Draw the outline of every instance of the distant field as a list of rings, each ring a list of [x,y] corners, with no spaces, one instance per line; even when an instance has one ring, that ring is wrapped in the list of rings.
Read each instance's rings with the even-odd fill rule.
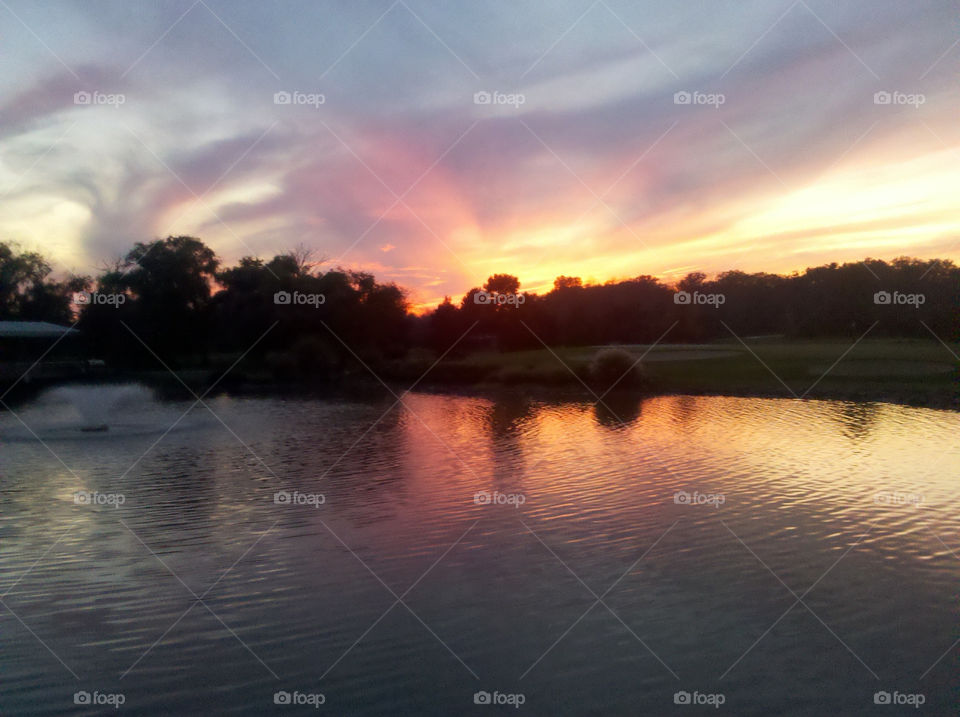
[[[689,394],[829,398],[857,401],[881,401],[960,410],[960,343],[945,345],[934,340],[866,339],[855,345],[849,340],[787,340],[781,337],[757,337],[703,344],[618,345],[640,361],[645,380],[639,388],[617,390],[656,394]],[[308,385],[312,387],[350,384],[353,379],[378,385],[380,379],[394,383],[401,389],[415,384],[420,388],[463,391],[529,390],[548,397],[593,400],[605,390],[591,381],[590,366],[596,354],[607,346],[584,346],[509,352],[483,352],[435,363],[436,357],[428,351],[413,351],[405,358],[352,368],[346,374],[313,382],[262,368],[232,370],[226,383],[233,387]],[[237,357],[218,357],[217,368],[179,372],[179,378],[202,389],[221,376]],[[171,383],[175,390],[180,384],[166,370],[136,374],[146,381]]]
[[[960,344],[944,345],[934,340],[866,339],[851,348],[852,341],[839,340],[791,341],[776,337],[760,337],[739,342],[734,340],[705,344],[673,344],[620,346],[640,359],[653,391],[662,392],[717,393],[850,398],[858,400],[887,400],[928,405],[956,407]],[[445,368],[459,367],[467,375],[475,375],[486,382],[550,384],[575,383],[586,374],[591,359],[602,347],[575,347],[501,353],[481,353],[458,361],[446,362]]]

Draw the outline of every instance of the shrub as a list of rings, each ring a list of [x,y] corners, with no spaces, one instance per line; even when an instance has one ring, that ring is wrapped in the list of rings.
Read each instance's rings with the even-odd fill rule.
[[[636,358],[626,350],[617,348],[606,348],[597,352],[592,361],[589,368],[589,378],[600,390],[604,391],[614,388],[636,388],[643,383],[643,372]]]

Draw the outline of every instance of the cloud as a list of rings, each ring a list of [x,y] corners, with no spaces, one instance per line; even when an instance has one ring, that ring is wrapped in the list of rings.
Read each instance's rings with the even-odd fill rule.
[[[410,5],[428,27],[400,5],[371,26],[387,7],[352,4],[322,11],[309,2],[269,13],[258,3],[210,3],[236,37],[200,5],[164,36],[178,14],[166,9],[141,17],[112,8],[94,23],[83,4],[68,3],[63,14],[31,9],[30,22],[44,23],[54,51],[75,66],[80,82],[51,56],[0,89],[0,192],[8,189],[0,232],[43,202],[73,206],[43,227],[94,264],[127,250],[133,242],[168,233],[200,235],[230,262],[249,252],[268,256],[304,242],[332,261],[373,267],[423,293],[459,293],[499,269],[540,277],[547,271],[625,275],[733,260],[754,250],[758,265],[800,255],[829,259],[840,234],[871,222],[817,214],[756,234],[757,218],[772,217],[792,196],[850,169],[863,170],[837,191],[856,199],[870,186],[869,174],[960,144],[953,121],[952,54],[933,64],[951,45],[949,9],[935,3],[909,8],[888,0],[864,8],[821,3],[671,7],[650,3],[596,5],[573,27],[584,8],[495,4],[487,8]],[[902,216],[880,224],[922,252],[957,234],[937,206],[908,220],[917,231],[905,235]],[[72,103],[77,89],[127,92],[130,98],[121,109],[79,108]],[[873,93],[881,89],[924,93],[927,101],[920,109],[874,105]],[[524,104],[491,109],[473,104],[474,91],[524,92]],[[277,106],[271,99],[278,90],[324,93],[327,101],[318,107]],[[677,105],[676,91],[723,93],[722,105]],[[915,189],[939,171],[932,165],[910,175]],[[52,30],[77,27],[73,36]]]
[[[80,91],[112,93],[122,92],[130,83],[118,82],[107,68],[95,65],[83,65],[72,71],[58,65],[27,82],[20,81],[19,86],[8,93],[0,93],[0,138],[9,139],[60,121],[66,121],[65,114],[77,110],[75,94]]]

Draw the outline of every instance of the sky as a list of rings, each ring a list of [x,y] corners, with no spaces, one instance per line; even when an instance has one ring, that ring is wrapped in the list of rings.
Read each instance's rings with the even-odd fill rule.
[[[460,296],[494,272],[517,274],[526,290],[544,290],[560,274],[597,282],[649,273],[671,282],[691,271],[791,271],[829,262],[902,256],[960,258],[958,75],[960,68],[960,3],[940,2],[783,0],[686,2],[591,0],[446,2],[435,0],[256,1],[176,0],[153,2],[0,0],[0,238],[44,251],[59,273],[94,274],[139,241],[184,234],[200,237],[229,264],[248,254],[268,258],[302,244],[330,265],[361,269],[408,288],[414,306]]]

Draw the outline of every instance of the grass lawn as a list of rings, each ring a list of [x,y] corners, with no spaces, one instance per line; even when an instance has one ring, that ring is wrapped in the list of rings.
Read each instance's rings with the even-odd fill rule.
[[[622,346],[638,358],[644,356],[642,366],[654,392],[834,397],[861,400],[883,400],[957,408],[960,344],[944,345],[935,340],[893,339],[865,339],[854,345],[852,340],[788,340],[777,337],[761,337],[740,342],[734,339],[708,344],[686,345],[671,344]],[[589,363],[600,347],[575,347],[501,353],[481,353],[456,361],[444,362],[447,368],[459,368],[467,375],[483,376],[483,382],[549,384],[580,383],[575,376],[586,377]]]
[[[858,401],[882,401],[960,410],[960,343],[942,344],[935,340],[867,338],[854,345],[853,340],[791,340],[780,337],[751,337],[741,342],[733,338],[708,344],[619,345],[640,361],[645,380],[641,388],[618,388],[622,393],[685,394],[830,398]],[[352,378],[378,385],[380,379],[395,383],[399,390],[415,384],[422,389],[493,392],[522,390],[547,397],[593,400],[605,390],[590,379],[590,364],[598,352],[607,347],[587,346],[508,352],[482,352],[459,358],[447,358],[435,365],[436,357],[427,351],[412,351],[406,358],[373,364],[377,379],[372,378],[367,368],[355,367],[348,376],[319,381],[318,386],[349,385]],[[230,385],[281,386],[315,385],[296,376],[278,378],[269,368],[235,369],[228,376]],[[214,370],[181,372],[183,379],[202,389],[226,370],[220,366]],[[180,384],[166,371],[140,377],[166,383],[176,390]]]

